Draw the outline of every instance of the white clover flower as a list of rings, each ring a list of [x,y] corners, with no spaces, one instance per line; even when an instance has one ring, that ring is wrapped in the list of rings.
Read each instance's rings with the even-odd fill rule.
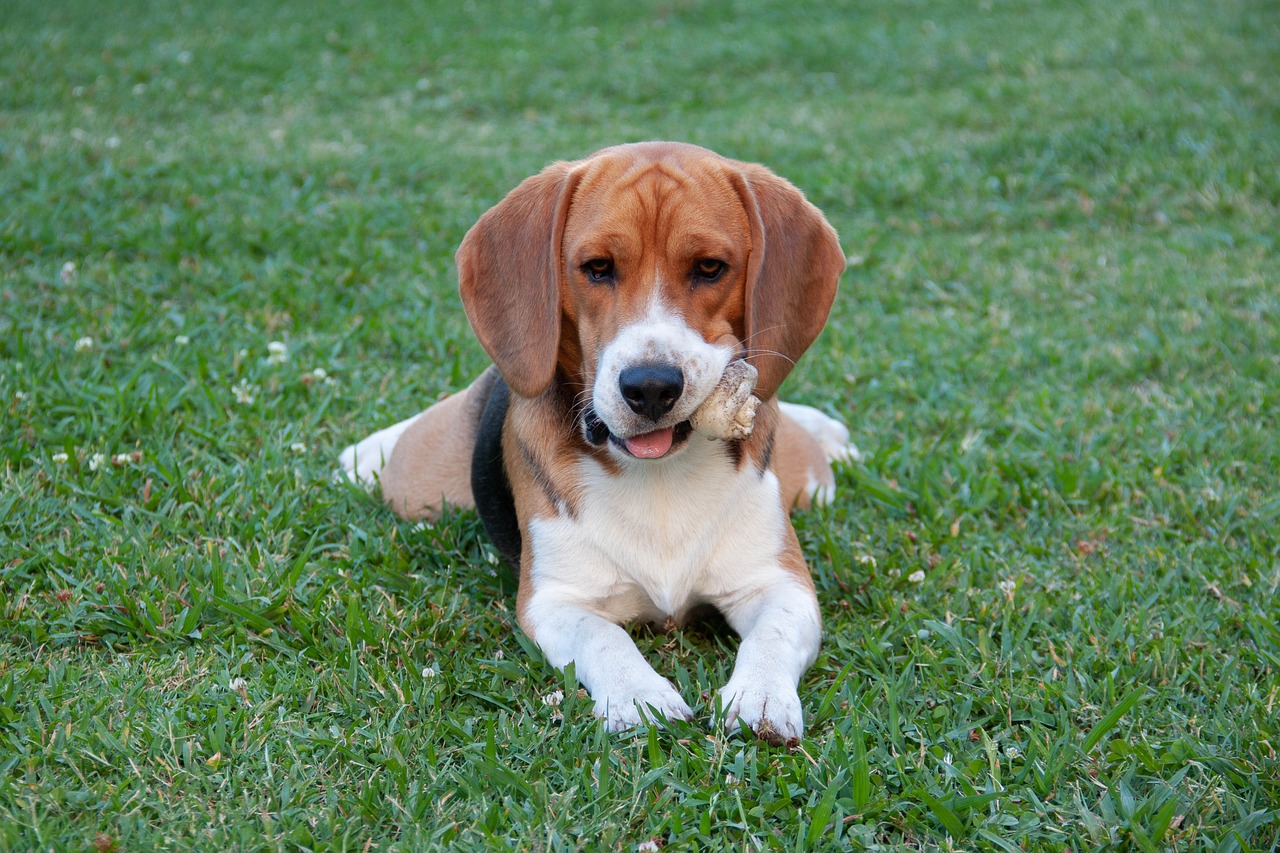
[[[181,346],[185,346],[190,344],[190,340],[189,336],[185,335],[179,335],[175,337],[174,342],[177,345]]]
[[[1009,601],[1013,601],[1016,588],[1016,581],[1012,579],[1006,579],[1001,581],[997,585],[998,589],[1006,596]]]
[[[860,564],[868,565],[874,570],[877,566],[877,562],[874,556],[867,554],[862,554],[857,559]]]
[[[322,381],[328,378],[327,371],[321,367],[317,367],[311,372],[311,376],[318,381]]]
[[[556,707],[560,705],[564,698],[563,690],[557,690],[542,697],[542,703],[547,706],[552,707]]]
[[[242,677],[237,676],[229,680],[228,687],[231,691],[242,692],[247,689],[247,681]]]
[[[62,267],[60,273],[60,277],[63,283],[68,283],[74,278],[77,271],[77,265],[72,261],[66,261]]]
[[[639,844],[636,849],[638,853],[653,853],[661,849],[661,843],[655,839],[649,839]]]
[[[123,466],[131,462],[133,458],[131,454],[116,454],[111,457],[111,463],[115,466]]]
[[[434,667],[429,665],[429,666],[424,667],[421,671],[422,678],[429,679],[436,677],[438,673]]]
[[[55,464],[60,465],[65,464],[69,459],[68,453],[63,452],[57,452],[52,455],[51,459]]]
[[[925,572],[922,570],[917,570],[907,577],[911,583],[918,584],[923,583],[925,576]]]
[[[89,464],[90,471],[97,471],[107,460],[106,454],[96,453],[90,457]]]
[[[14,399],[19,402],[26,401],[29,397],[29,393],[19,390],[14,392]]]
[[[307,451],[307,447],[305,443],[301,442],[295,442],[290,445],[290,451],[299,454],[305,454]]]
[[[248,405],[254,402],[257,391],[257,386],[251,385],[246,379],[241,379],[238,385],[234,386],[233,391],[237,403],[244,405]]]
[[[94,347],[95,343],[93,338],[89,336],[85,336],[78,339],[75,343],[74,348],[77,353],[90,350]]]
[[[899,577],[901,573],[899,569],[893,568],[894,569],[889,569],[887,573],[888,577],[895,579]]]

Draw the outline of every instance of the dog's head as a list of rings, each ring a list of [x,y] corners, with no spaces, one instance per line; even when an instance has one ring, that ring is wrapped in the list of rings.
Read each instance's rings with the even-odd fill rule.
[[[729,361],[745,356],[758,370],[757,396],[768,400],[824,326],[845,261],[834,230],[794,186],[760,166],[729,160],[697,146],[673,143],[641,143],[605,149],[581,161],[556,163],[522,183],[478,221],[465,238],[457,254],[462,300],[477,337],[511,388],[524,397],[540,396],[557,377],[590,397],[580,408],[585,437],[597,445],[607,440],[619,455],[655,458],[667,455],[686,431],[688,418],[716,385]]]

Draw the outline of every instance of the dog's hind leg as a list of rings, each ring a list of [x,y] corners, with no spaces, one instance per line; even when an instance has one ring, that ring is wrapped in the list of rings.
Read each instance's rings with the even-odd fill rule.
[[[369,487],[379,484],[384,501],[401,517],[411,519],[437,516],[445,503],[455,507],[469,508],[475,505],[470,484],[471,463],[480,416],[497,375],[493,368],[489,368],[467,388],[442,400],[415,416],[373,434],[342,451],[339,458],[342,470],[351,481]]]
[[[779,402],[780,415],[773,467],[780,484],[780,492],[785,508],[805,508],[811,504],[827,504],[834,497],[835,481],[831,466],[832,461],[861,461],[862,455],[849,440],[849,432],[840,422],[809,406]]]
[[[863,455],[850,440],[849,430],[839,421],[810,406],[779,401],[779,407],[783,415],[802,428],[816,441],[829,461],[844,461],[859,462],[863,460]]]

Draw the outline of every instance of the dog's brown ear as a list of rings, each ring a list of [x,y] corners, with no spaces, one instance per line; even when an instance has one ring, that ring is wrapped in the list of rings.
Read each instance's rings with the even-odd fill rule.
[[[826,323],[846,261],[834,229],[796,187],[763,167],[752,164],[740,164],[734,181],[750,220],[752,246],[746,274],[745,345],[749,360],[759,372],[755,395],[766,400],[773,396],[802,354],[811,345]]]
[[[554,374],[559,344],[561,314],[562,236],[574,182],[571,163],[555,163],[540,173],[525,180],[495,206],[486,212],[467,233],[456,255],[461,297],[469,320],[478,339],[509,386],[519,395],[535,398],[549,386]]]

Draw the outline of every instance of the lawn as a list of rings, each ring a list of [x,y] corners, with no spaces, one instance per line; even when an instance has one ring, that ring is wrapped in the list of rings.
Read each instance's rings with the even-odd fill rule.
[[[1280,12],[1273,0],[1066,2],[582,2],[102,3],[7,0],[0,18],[0,850],[531,849],[1276,849],[1280,833]],[[331,482],[338,449],[468,383],[486,364],[459,307],[452,254],[469,224],[527,174],[614,142],[674,137],[769,166],[802,187],[837,227],[851,261],[829,326],[782,392],[845,419],[867,459],[841,468],[835,505],[795,516],[824,607],[824,652],[800,685],[809,728],[797,749],[775,748],[710,724],[710,692],[726,680],[736,640],[710,629],[636,636],[644,652],[697,706],[699,721],[608,736],[569,677],[550,668],[514,624],[514,583],[469,512],[424,527],[399,522],[361,491]]]

